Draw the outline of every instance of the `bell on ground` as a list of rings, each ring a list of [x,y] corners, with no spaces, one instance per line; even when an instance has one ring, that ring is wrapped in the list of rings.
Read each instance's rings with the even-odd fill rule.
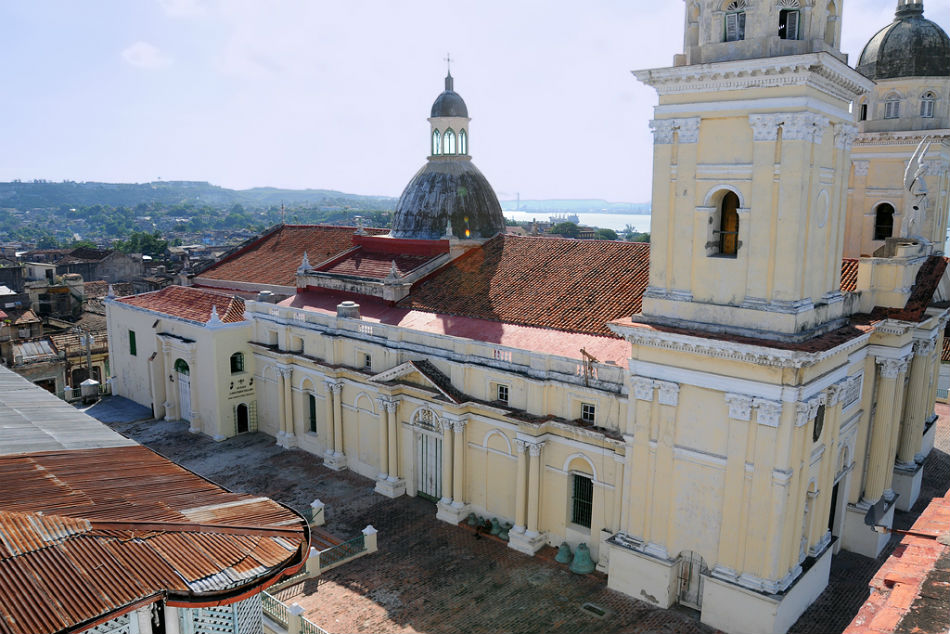
[[[576,548],[573,559],[569,568],[572,573],[579,574],[587,574],[592,573],[595,569],[595,564],[592,560],[590,554],[589,549],[586,543],[581,543]]]
[[[497,535],[501,532],[501,527],[499,522],[497,518],[491,518],[491,526],[490,535]]]
[[[469,526],[477,526],[480,522],[478,518],[474,512],[468,515],[466,522]]]
[[[509,531],[513,526],[510,522],[505,522],[501,524],[501,529],[499,533],[498,532],[498,537],[503,540],[508,541],[509,537]]]
[[[571,562],[572,557],[572,553],[569,544],[566,542],[562,542],[558,549],[558,553],[555,558],[555,561],[562,564],[567,564]]]

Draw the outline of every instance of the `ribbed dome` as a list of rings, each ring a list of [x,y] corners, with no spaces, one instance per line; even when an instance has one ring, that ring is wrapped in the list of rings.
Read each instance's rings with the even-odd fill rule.
[[[430,116],[434,118],[437,117],[468,117],[467,107],[461,96],[454,92],[454,79],[449,73],[445,80],[445,91],[438,96],[432,107]]]
[[[894,23],[880,30],[867,44],[860,57],[857,70],[867,77],[875,80],[907,77],[950,76],[950,39],[940,26],[923,17],[923,3],[900,0]]]
[[[396,206],[391,233],[392,237],[407,239],[439,239],[444,236],[449,218],[451,219],[453,234],[460,239],[486,239],[505,230],[505,221],[499,201],[487,179],[467,157],[431,158],[424,167],[417,172],[402,194]]]

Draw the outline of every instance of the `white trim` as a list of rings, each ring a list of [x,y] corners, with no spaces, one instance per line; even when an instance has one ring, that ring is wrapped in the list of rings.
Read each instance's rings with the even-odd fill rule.
[[[473,442],[465,443],[469,449],[493,454],[514,461],[518,459],[516,455],[506,454],[495,449],[483,446]]]
[[[595,482],[599,480],[596,468],[593,463],[584,453],[577,452],[568,456],[564,462],[561,470],[565,472],[569,471],[568,467],[573,460],[579,458],[583,459],[589,465]]]
[[[505,442],[508,450],[508,456],[514,456],[508,436],[497,429],[491,429],[484,435],[481,447],[488,451],[496,451],[498,450],[493,450],[488,447],[488,442],[491,437],[495,435],[501,436]]]
[[[550,471],[566,477],[574,474],[589,478],[588,474],[572,471],[567,471],[545,463],[544,468],[546,471]],[[608,490],[614,490],[616,486],[596,479],[591,479],[593,485]]]
[[[725,469],[728,457],[678,445],[673,445],[673,457],[705,466],[721,469]]]
[[[365,390],[358,393],[353,402],[353,408],[358,411],[362,411],[372,413],[373,415],[377,415],[380,413],[375,410],[375,399],[379,397],[379,395],[377,392],[375,397],[370,396]],[[358,404],[361,397],[365,398],[369,400],[372,408],[368,410],[364,409],[360,409]]]

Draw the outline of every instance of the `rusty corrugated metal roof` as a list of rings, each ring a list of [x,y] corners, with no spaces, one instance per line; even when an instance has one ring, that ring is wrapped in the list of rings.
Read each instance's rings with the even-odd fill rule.
[[[139,601],[160,595],[205,601],[263,583],[306,556],[307,529],[301,516],[269,499],[229,492],[138,445],[0,456],[0,634],[35,634],[67,631]]]

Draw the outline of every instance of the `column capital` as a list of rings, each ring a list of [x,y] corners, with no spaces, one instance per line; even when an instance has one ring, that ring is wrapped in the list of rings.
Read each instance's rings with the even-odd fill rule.
[[[453,431],[457,434],[462,434],[468,422],[467,418],[449,421],[452,427]]]
[[[749,396],[731,393],[725,394],[725,400],[729,407],[729,417],[736,420],[748,421],[751,420],[751,411],[753,398]]]
[[[886,379],[896,379],[900,373],[906,370],[908,358],[907,357],[895,359],[891,358],[876,357],[875,361],[879,367],[879,371],[881,376]]]
[[[333,393],[338,394],[342,391],[343,382],[335,379],[328,379],[324,381],[326,387],[328,391],[332,391]]]
[[[852,123],[840,123],[835,125],[835,144],[837,148],[850,150],[854,142],[857,138],[859,130],[858,126]]]
[[[293,370],[293,366],[278,366],[278,371],[283,378],[288,379],[292,378]]]
[[[678,141],[681,143],[694,143],[698,142],[700,122],[700,117],[693,117],[691,118],[665,119],[651,120],[650,126],[654,133],[655,144],[660,145],[667,145],[673,143],[674,132],[678,134]]]
[[[936,337],[926,339],[922,339],[914,340],[913,344],[914,354],[916,356],[928,356],[933,353],[936,346]]]
[[[776,141],[777,139],[779,126],[784,118],[781,114],[749,114],[749,123],[753,130],[753,141]]]
[[[645,401],[652,402],[654,398],[654,390],[655,384],[653,380],[648,378],[638,376],[631,379],[631,383],[634,389],[634,394],[636,399]]]
[[[679,384],[671,382],[659,381],[655,381],[659,396],[659,403],[663,405],[677,406],[678,402],[678,396],[680,388]]]
[[[782,403],[777,401],[773,401],[766,399],[754,398],[752,404],[757,411],[756,417],[758,424],[774,427],[779,427],[782,409]]]
[[[852,162],[854,169],[855,176],[863,177],[867,175],[869,171],[870,161],[864,160],[854,160]]]
[[[827,406],[835,406],[844,396],[848,388],[850,381],[846,379],[828,387],[826,391],[827,399]]]
[[[534,457],[540,456],[543,448],[547,441],[535,441],[537,442],[527,443],[528,449],[531,456]]]
[[[515,438],[514,442],[516,450],[519,455],[525,453],[528,445],[528,442],[522,439]]]
[[[378,398],[377,401],[381,408],[386,410],[384,411],[391,413],[395,412],[398,406],[398,399],[386,398]]]

